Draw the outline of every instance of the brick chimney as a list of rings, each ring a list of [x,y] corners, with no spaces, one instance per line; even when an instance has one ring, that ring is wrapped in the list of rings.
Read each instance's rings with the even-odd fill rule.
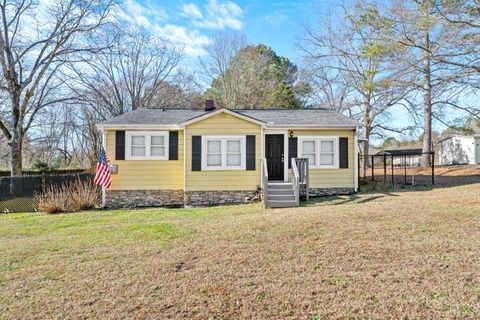
[[[214,100],[205,100],[205,111],[210,112],[208,111],[212,111],[216,109],[215,105]]]

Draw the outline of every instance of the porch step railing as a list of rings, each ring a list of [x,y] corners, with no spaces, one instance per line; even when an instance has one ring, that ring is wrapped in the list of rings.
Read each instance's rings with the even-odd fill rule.
[[[309,199],[309,163],[308,158],[293,158],[292,161],[292,169],[293,167],[293,163],[295,163],[298,169],[299,177],[299,185],[300,195],[305,195],[307,202]]]
[[[294,190],[295,198],[296,205],[299,206],[300,192],[300,176],[298,168],[296,159],[293,159],[292,157],[291,169],[292,167],[292,182]]]
[[[300,198],[303,194],[309,201],[309,169],[308,158],[293,158],[291,163],[292,173],[291,178],[292,176],[291,182],[287,182],[293,190],[294,204],[291,202],[289,206],[298,206],[300,202]],[[268,208],[274,206],[279,206],[278,199],[282,198],[284,200],[286,195],[282,196],[278,194],[278,190],[271,190],[276,191],[269,198],[269,182],[268,167],[266,158],[262,158],[262,177],[263,199],[265,207]],[[272,184],[272,188],[279,187],[279,183]],[[280,183],[284,185],[287,183]],[[270,198],[272,201],[270,204]]]
[[[268,202],[268,169],[267,162],[266,158],[262,158],[262,177],[263,195],[263,199],[265,208],[267,208],[269,207]]]

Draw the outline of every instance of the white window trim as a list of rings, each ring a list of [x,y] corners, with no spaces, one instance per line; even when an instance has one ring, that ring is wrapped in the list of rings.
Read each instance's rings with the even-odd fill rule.
[[[169,160],[169,131],[126,131],[126,154],[125,156],[126,160]],[[134,156],[131,154],[132,140],[132,136],[136,136],[138,135],[145,136],[145,146],[146,150],[145,156]],[[164,144],[165,152],[164,156],[150,156],[151,150],[151,136],[164,136]]]
[[[234,136],[226,135],[224,136],[202,136],[202,170],[208,171],[209,170],[246,170],[246,142],[245,136]],[[221,166],[207,166],[207,140],[221,140]],[[241,166],[227,166],[227,154],[226,150],[227,144],[227,140],[240,140],[240,148]]]
[[[339,136],[298,136],[298,157],[302,157],[303,153],[303,141],[310,141],[315,140],[315,160],[316,164],[315,166],[311,165],[309,167],[313,169],[339,169]],[[334,161],[333,165],[320,165],[320,141],[333,141],[334,143],[333,147],[334,153]]]

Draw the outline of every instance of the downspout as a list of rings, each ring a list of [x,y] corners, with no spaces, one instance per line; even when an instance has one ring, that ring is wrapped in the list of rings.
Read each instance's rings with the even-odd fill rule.
[[[187,132],[186,125],[183,129],[184,132],[183,133],[184,137],[183,138],[184,141],[183,146],[183,193],[184,205],[185,207],[186,201],[186,159],[187,147],[186,142]]]

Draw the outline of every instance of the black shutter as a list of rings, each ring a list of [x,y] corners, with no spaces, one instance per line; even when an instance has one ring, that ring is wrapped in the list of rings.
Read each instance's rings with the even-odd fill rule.
[[[169,131],[169,160],[178,160],[178,131]]]
[[[116,131],[115,136],[115,160],[125,160],[125,131]]]
[[[348,150],[348,138],[344,137],[340,137],[342,138],[339,138],[339,167],[342,168],[348,168],[349,161]]]
[[[289,137],[288,142],[288,150],[289,154],[288,161],[288,168],[291,168],[291,159],[293,158],[297,158],[298,156],[298,141],[297,137]]]
[[[202,148],[201,144],[202,144],[201,140],[201,136],[192,136],[192,171],[201,171],[201,160]]]
[[[246,170],[255,170],[256,162],[256,136],[254,135],[247,135],[246,138]]]

